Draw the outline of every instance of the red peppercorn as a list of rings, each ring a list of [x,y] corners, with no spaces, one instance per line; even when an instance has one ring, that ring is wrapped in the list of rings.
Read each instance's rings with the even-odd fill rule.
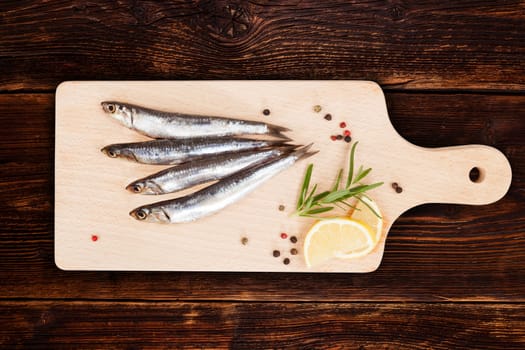
[[[351,132],[349,130],[345,130],[344,132],[344,136],[351,136]]]
[[[347,126],[345,122],[342,122],[339,124],[340,128],[345,128]]]
[[[289,236],[287,234],[283,232],[284,233],[280,233],[282,234],[280,235],[282,239],[285,239]]]
[[[95,242],[98,240],[98,236],[96,235],[92,235],[91,238],[92,241]]]
[[[330,136],[330,137],[332,141],[336,141],[337,140],[337,136],[335,135],[334,135]]]

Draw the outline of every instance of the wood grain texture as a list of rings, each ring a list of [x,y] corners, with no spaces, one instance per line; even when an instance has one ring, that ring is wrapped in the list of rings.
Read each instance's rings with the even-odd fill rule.
[[[498,2],[474,1],[431,1],[419,2],[397,1],[288,1],[284,2],[260,1],[241,2],[184,0],[165,2],[123,0],[119,1],[1,1],[0,9],[0,91],[22,91],[52,90],[62,80],[191,79],[360,79],[377,81],[384,87],[411,89],[471,89],[524,91],[525,72],[523,64],[525,22],[523,18],[524,2],[519,0]]]
[[[524,305],[430,304],[336,304],[313,303],[309,304],[279,303],[157,303],[58,302],[0,302],[0,346],[7,349],[29,348],[34,349],[92,349],[109,347],[113,349],[220,348],[240,349],[297,348],[320,349],[369,349],[390,348],[417,349],[521,349],[525,340],[525,309]]]
[[[505,198],[481,211],[474,207],[455,205],[427,205],[413,209],[403,215],[392,228],[382,265],[378,271],[370,275],[304,274],[168,273],[69,273],[57,270],[53,262],[53,176],[50,156],[53,150],[53,94],[30,95],[12,94],[0,95],[0,120],[4,126],[0,131],[0,175],[1,214],[0,239],[0,298],[76,298],[184,300],[229,300],[432,301],[525,301],[525,269],[522,263],[525,256],[525,217],[524,213],[525,159],[524,123],[525,97],[516,95],[389,93],[387,99],[394,127],[409,141],[428,147],[455,145],[465,143],[482,143],[498,147],[508,156],[513,168],[514,176],[510,191]]]

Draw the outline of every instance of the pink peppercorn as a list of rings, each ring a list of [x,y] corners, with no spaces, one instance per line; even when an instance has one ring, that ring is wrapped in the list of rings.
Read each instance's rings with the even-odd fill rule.
[[[339,124],[340,128],[345,128],[347,126],[345,122],[342,122]]]

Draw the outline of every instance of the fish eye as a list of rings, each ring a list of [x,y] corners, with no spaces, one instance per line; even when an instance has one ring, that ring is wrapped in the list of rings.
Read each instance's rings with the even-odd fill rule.
[[[133,192],[138,193],[140,193],[142,190],[142,186],[138,185],[140,184],[135,184],[132,189],[133,189]]]
[[[143,210],[141,209],[136,212],[136,214],[137,218],[141,220],[144,220],[147,216],[146,212]]]
[[[117,110],[116,109],[115,105],[111,104],[108,104],[107,108],[109,112],[113,113]]]
[[[112,151],[108,151],[107,153],[110,157],[114,158],[118,156],[117,155],[116,153]]]

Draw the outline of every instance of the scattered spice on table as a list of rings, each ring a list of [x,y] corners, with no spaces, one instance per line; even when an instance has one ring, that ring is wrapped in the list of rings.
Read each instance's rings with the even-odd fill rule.
[[[395,189],[399,187],[398,183],[397,182],[393,182],[391,185],[393,189]]]
[[[274,250],[273,253],[273,257],[279,257],[280,255],[280,251],[278,250]]]
[[[340,135],[335,136],[337,135],[331,135],[330,138],[332,141],[336,141],[338,136]]]
[[[344,139],[345,142],[350,143],[352,139],[350,136],[345,136]]]
[[[291,235],[290,240],[292,243],[297,243],[297,241],[298,241],[296,236],[292,236]]]
[[[287,265],[290,263],[290,259],[289,258],[285,258],[283,261],[284,264]]]
[[[319,105],[315,105],[313,108],[314,112],[319,113],[322,109],[323,108]]]
[[[346,128],[347,124],[344,122],[342,122],[339,124],[340,128]]]
[[[403,191],[402,187],[398,187],[395,189],[396,193],[401,193]]]
[[[328,121],[332,120],[332,115],[330,114],[326,114],[324,117],[324,119]]]
[[[246,237],[242,237],[241,241],[242,245],[247,245],[248,241],[248,238]]]
[[[350,130],[345,130],[343,134],[345,135],[343,136],[350,136],[351,134]]]
[[[279,204],[278,210],[280,211],[284,211],[285,210],[285,206],[281,204],[280,206]]]
[[[93,234],[92,236],[91,234],[91,240],[94,242],[98,241],[98,235]]]
[[[289,236],[287,234],[283,232],[284,233],[281,233],[280,237],[283,239],[285,239]]]
[[[292,255],[296,255],[298,254],[298,250],[296,248],[292,248],[290,251],[290,252]]]
[[[270,115],[270,110],[268,109],[264,109],[262,113],[266,116]]]
[[[337,137],[337,140],[340,140],[344,137],[341,135],[337,135],[336,139]]]

